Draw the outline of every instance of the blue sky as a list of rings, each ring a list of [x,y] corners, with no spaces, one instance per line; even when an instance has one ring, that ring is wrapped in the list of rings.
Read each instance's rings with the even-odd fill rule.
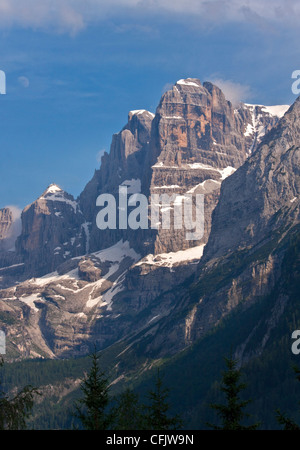
[[[135,109],[147,109],[154,112],[163,92],[179,79],[189,77],[212,81],[224,88],[228,98],[262,104],[290,104],[296,99],[291,90],[293,70],[300,70],[299,22],[300,6],[297,0],[259,0],[246,1],[191,0],[187,2],[179,0],[23,0],[0,0],[0,70],[5,71],[7,79],[7,95],[0,95],[0,206],[13,205],[22,208],[36,199],[50,183],[55,182],[76,197],[80,193],[99,165],[99,158],[104,150],[109,151],[112,134],[117,132],[126,124],[128,111]]]

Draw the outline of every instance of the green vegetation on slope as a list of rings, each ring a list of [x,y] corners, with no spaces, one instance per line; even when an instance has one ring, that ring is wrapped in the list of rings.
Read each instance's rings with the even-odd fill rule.
[[[247,388],[244,392],[245,399],[251,398],[252,403],[247,406],[247,412],[253,415],[253,420],[262,422],[262,428],[269,429],[281,428],[276,419],[275,410],[279,408],[296,421],[300,422],[298,403],[300,399],[300,385],[295,378],[292,367],[300,359],[291,352],[291,334],[296,329],[300,329],[300,304],[299,300],[300,274],[300,233],[296,227],[280,244],[280,251],[285,251],[281,276],[270,295],[264,297],[246,309],[241,304],[214,329],[188,349],[171,358],[152,362],[144,356],[147,339],[143,340],[143,334],[116,344],[101,353],[103,366],[111,381],[123,375],[121,381],[112,386],[115,393],[128,386],[132,388],[144,398],[152,385],[158,364],[170,393],[171,414],[181,414],[186,429],[203,429],[206,422],[216,423],[217,417],[209,407],[209,403],[219,403],[224,400],[220,392],[221,373],[224,368],[223,358],[245,343],[243,353],[243,373]],[[73,381],[82,377],[88,366],[88,357],[69,360],[26,361],[7,365],[5,369],[4,383],[9,387],[30,384],[35,386],[56,385],[69,379],[72,386]],[[32,425],[36,428],[70,428],[72,423],[70,412],[72,406],[79,393],[79,388],[52,396],[47,396],[35,409],[35,419]],[[287,299],[283,313],[272,328],[270,313],[283,299]],[[277,236],[267,250],[262,248],[264,257],[278,245]],[[207,281],[207,289],[212,289],[213,277]],[[245,265],[241,258],[238,267]],[[260,255],[252,254],[253,258]],[[231,271],[230,276],[236,275]],[[247,262],[250,255],[246,255]]]

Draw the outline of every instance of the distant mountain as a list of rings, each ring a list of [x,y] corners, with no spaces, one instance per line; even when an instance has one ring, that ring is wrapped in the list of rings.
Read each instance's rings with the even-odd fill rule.
[[[269,165],[258,179],[265,160],[270,160],[271,139],[284,142],[292,121],[294,106],[284,118],[280,119],[287,107],[242,104],[235,110],[219,88],[208,82],[202,84],[196,78],[179,81],[163,95],[155,114],[142,110],[130,111],[127,125],[113,137],[110,153],[103,156],[100,167],[77,200],[53,183],[42,195],[22,212],[22,230],[15,244],[15,251],[8,252],[4,246],[0,254],[0,313],[5,317],[10,316],[13,322],[3,322],[8,341],[8,347],[13,357],[67,357],[86,354],[94,341],[104,348],[132,333],[140,332],[149,326],[154,327],[152,343],[148,347],[158,354],[174,353],[186,347],[217,323],[221,316],[238,304],[238,293],[232,301],[233,284],[240,282],[234,278],[228,291],[218,291],[218,285],[213,285],[211,308],[200,294],[191,297],[189,286],[194,279],[196,290],[207,282],[205,272],[215,257],[219,262],[227,252],[227,247],[231,246],[234,252],[239,248],[241,239],[258,237],[266,212],[259,213],[262,203],[256,203],[255,186],[259,187],[262,196],[275,199],[269,214],[282,204],[276,197],[289,185],[279,180],[283,162],[280,158],[273,163],[280,168],[277,176],[278,192],[272,183],[268,185]],[[118,194],[119,185],[127,186],[128,194],[143,193],[148,199],[154,194],[174,195],[181,199],[188,194],[204,194],[205,227],[203,237],[197,240],[186,240],[186,228],[176,229],[173,223],[170,229],[99,230],[96,223],[97,212],[96,199],[101,194]],[[5,243],[11,223],[10,211],[5,208],[0,217],[1,243]],[[285,202],[291,209],[297,206],[295,188],[290,187]],[[240,208],[244,208],[241,218],[242,224],[248,231],[242,233],[238,225],[232,222]],[[215,213],[211,232],[211,216],[219,200],[221,188],[222,199]],[[296,161],[287,159],[289,172]],[[240,199],[247,195],[247,202],[239,204]],[[173,219],[173,205],[168,205]],[[223,305],[216,312],[214,304]],[[236,211],[230,202],[238,205]]]

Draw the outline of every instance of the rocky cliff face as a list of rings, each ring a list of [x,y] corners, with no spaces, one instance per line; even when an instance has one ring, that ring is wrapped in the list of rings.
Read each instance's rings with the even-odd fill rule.
[[[214,213],[213,227],[205,253],[205,260],[217,257],[239,249],[243,249],[259,245],[269,239],[276,229],[287,228],[298,222],[299,218],[299,209],[300,175],[299,166],[300,158],[299,141],[300,103],[299,98],[278,124],[262,141],[258,151],[229,179],[224,182],[220,201]]]
[[[9,232],[11,228],[13,221],[12,213],[9,208],[4,208],[0,210],[0,251],[3,251],[5,248],[5,241],[9,235]]]
[[[274,127],[283,116],[289,108],[289,105],[268,106],[245,104],[241,103],[235,111],[236,117],[244,131],[244,135],[246,140],[246,144],[248,149],[248,155],[254,152],[264,136]]]
[[[210,231],[210,217],[218,199],[220,186],[223,179],[230,174],[245,161],[247,154],[247,149],[242,126],[237,120],[231,103],[226,100],[220,89],[210,83],[201,84],[197,79],[178,80],[173,88],[164,94],[158,107],[153,121],[149,155],[151,168],[149,184],[151,194],[166,194],[171,195],[204,194],[205,225],[203,237],[195,242],[186,240],[184,227],[180,233],[172,227],[168,230],[160,229],[155,239],[154,253],[182,250],[206,242]]]
[[[86,228],[86,223],[77,203],[72,196],[68,194],[56,185],[52,184],[47,189],[35,202],[25,208],[22,213],[22,231],[16,243],[17,254],[21,255],[25,264],[27,273],[33,275],[43,274],[52,271],[60,264],[71,257],[82,254],[88,251],[87,244],[88,236],[88,232]]]
[[[223,180],[237,169],[255,149],[262,136],[278,121],[278,116],[288,107],[266,109],[262,106],[242,105],[235,110],[219,88],[208,82],[203,84],[197,79],[180,80],[168,91],[163,95],[155,115],[145,110],[129,112],[128,123],[121,132],[113,137],[110,154],[105,154],[102,160],[101,166],[80,196],[80,207],[90,225],[90,247],[93,251],[112,245],[121,239],[128,240],[141,254],[154,253],[175,252],[205,243],[210,231],[210,216],[218,200],[220,186]],[[95,218],[98,210],[95,206],[97,196],[103,193],[112,193],[117,196],[118,186],[124,184],[129,187],[128,193],[141,192],[148,196],[150,204],[150,195],[173,195],[183,199],[185,194],[193,195],[204,194],[205,224],[203,237],[197,240],[187,241],[185,227],[179,230],[174,227],[174,205],[167,205],[171,215],[171,228],[163,229],[160,225],[158,230],[137,230],[133,233],[129,230],[101,231],[96,227]]]
[[[164,349],[173,345],[173,339],[168,337],[176,333],[176,342],[190,343],[203,336],[239,305],[239,311],[245,310],[255,302],[271,294],[276,286],[271,308],[263,330],[261,350],[270,336],[270,329],[276,326],[289,300],[288,289],[280,283],[286,252],[291,250],[294,240],[299,239],[300,207],[299,197],[300,185],[299,161],[300,155],[299,140],[300,136],[300,99],[298,99],[276,126],[262,139],[257,149],[237,171],[222,184],[220,200],[212,216],[211,232],[196,274],[194,281],[187,290],[182,289],[181,294],[182,302],[181,307],[188,310],[173,327],[173,316],[166,318],[162,328],[168,329],[168,333],[156,334],[151,346],[158,352],[164,341]],[[243,350],[248,346],[245,341],[237,350],[239,356],[246,357]]]
[[[14,209],[8,208],[4,208],[0,210],[0,288],[9,285],[13,284],[19,279],[23,272],[24,266],[22,259],[15,251],[15,243],[17,238],[21,232],[21,221],[19,216],[20,212],[15,208]]]

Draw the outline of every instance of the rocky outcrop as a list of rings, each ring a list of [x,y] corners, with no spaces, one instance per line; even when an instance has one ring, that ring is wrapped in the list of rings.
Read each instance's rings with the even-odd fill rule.
[[[13,207],[7,207],[0,210],[0,256],[2,252],[13,252],[15,249],[15,243],[18,236],[20,235],[21,230],[20,209]]]
[[[16,286],[0,290],[0,317],[7,339],[8,353],[16,358],[52,357],[68,357],[85,355],[93,342],[100,348],[104,348],[120,339],[139,331],[161,319],[169,315],[176,305],[176,294],[167,292],[180,285],[196,271],[198,259],[197,253],[201,254],[201,248],[197,252],[147,257],[143,259],[130,247],[128,242],[121,241],[112,247],[80,258],[74,258],[60,265],[58,271],[39,278],[33,278],[20,283]],[[167,296],[162,304],[159,299],[163,293]]]
[[[262,141],[259,148],[247,162],[227,180],[223,183],[221,191],[221,198],[214,214],[212,231],[205,252],[205,260],[227,254],[238,249],[246,249],[259,245],[272,238],[276,230],[282,232],[292,226],[299,221],[299,207],[300,179],[299,175],[300,153],[299,141],[300,135],[300,100],[298,99],[276,126]]]
[[[2,242],[8,236],[13,220],[12,213],[9,208],[2,208],[4,209],[0,209],[0,246]]]
[[[153,121],[149,155],[151,165],[150,194],[182,195],[187,194],[204,194],[205,225],[203,238],[196,241],[189,241],[185,239],[186,229],[184,228],[179,232],[172,227],[166,231],[162,229],[157,233],[154,249],[155,253],[175,251],[195,246],[206,242],[210,231],[210,217],[218,199],[220,186],[223,179],[230,174],[243,163],[247,155],[246,145],[240,125],[236,119],[233,106],[225,98],[220,89],[210,83],[201,84],[197,79],[178,80],[174,87],[164,94],[157,109],[155,118]]]
[[[283,105],[269,106],[245,104],[241,103],[235,111],[237,119],[240,122],[240,126],[245,130],[244,133],[249,154],[254,152],[264,136],[274,127],[283,116],[289,108],[289,105]]]
[[[71,257],[85,253],[88,243],[88,233],[85,228],[86,223],[77,203],[72,196],[68,194],[56,185],[52,184],[46,190],[35,202],[25,208],[22,213],[22,231],[16,243],[16,250],[18,255],[21,255],[25,264],[27,273],[31,275],[42,275],[52,271],[60,264]]]

